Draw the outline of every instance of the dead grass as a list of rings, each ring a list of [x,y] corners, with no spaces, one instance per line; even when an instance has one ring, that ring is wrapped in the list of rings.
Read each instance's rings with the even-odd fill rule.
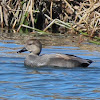
[[[87,32],[87,35],[90,37],[100,37],[100,0],[83,0],[80,2],[77,0],[68,0],[70,1],[64,0],[22,0],[24,1],[16,0],[2,0],[0,3],[0,24],[2,28],[7,27],[8,27],[12,28],[16,30],[18,27],[18,31],[22,26],[26,26],[26,28],[34,29],[33,30],[33,32],[39,31],[37,29],[36,31],[34,24],[37,19],[34,16],[34,14],[41,12],[40,11],[41,4],[43,4],[43,7],[42,12],[45,16],[45,22],[42,24],[44,24],[43,31],[49,31],[48,29],[52,27],[53,24],[56,24],[60,26],[58,30],[62,29],[61,32],[64,33],[66,32],[65,28],[72,30],[73,30],[78,33],[85,32]],[[57,10],[59,7],[59,11]],[[55,14],[54,16],[54,12],[56,12]],[[61,28],[62,27],[64,28]]]

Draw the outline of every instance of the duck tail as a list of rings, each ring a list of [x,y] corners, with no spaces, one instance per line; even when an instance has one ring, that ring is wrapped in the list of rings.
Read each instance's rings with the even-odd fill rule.
[[[86,58],[87,62],[88,63],[82,63],[81,66],[83,67],[87,67],[94,61],[87,59]]]
[[[89,64],[90,64],[94,61],[88,59],[86,59]]]

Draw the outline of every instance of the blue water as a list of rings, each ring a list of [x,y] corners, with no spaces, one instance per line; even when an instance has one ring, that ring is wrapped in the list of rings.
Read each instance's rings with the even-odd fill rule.
[[[84,58],[90,59],[94,61],[88,68],[74,68],[70,69],[64,68],[52,68],[48,67],[40,68],[35,68],[25,67],[24,64],[24,59],[27,53],[23,54],[19,54],[15,53],[19,50],[19,48],[23,46],[15,43],[14,40],[4,40],[0,41],[0,100],[93,100],[99,100],[100,98],[100,52],[96,51],[91,52],[87,50],[82,50],[78,47],[55,46],[51,46],[44,48],[43,49],[42,54],[47,53],[64,53],[73,54],[78,56]]]

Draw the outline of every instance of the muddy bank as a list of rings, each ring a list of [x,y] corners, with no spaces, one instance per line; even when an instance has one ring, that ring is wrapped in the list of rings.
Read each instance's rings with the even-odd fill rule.
[[[14,41],[18,44],[24,44],[26,40],[30,39],[31,38],[35,39],[39,39],[42,43],[44,47],[47,46],[73,46],[80,47],[82,49],[93,51],[100,51],[100,46],[98,45],[92,44],[94,43],[89,43],[89,41],[92,40],[87,37],[84,37],[80,43],[80,37],[79,35],[71,34],[65,34],[67,35],[61,34],[55,34],[43,35],[37,34],[39,35],[35,34],[28,33],[26,34],[22,33],[18,33],[10,32],[10,33],[6,30],[5,32],[4,30],[2,31],[1,29],[0,34],[0,40],[16,40]]]

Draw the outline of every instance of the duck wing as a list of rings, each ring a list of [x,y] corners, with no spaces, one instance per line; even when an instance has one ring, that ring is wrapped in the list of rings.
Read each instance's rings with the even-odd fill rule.
[[[85,67],[89,66],[92,62],[92,61],[87,59],[83,59],[79,57],[73,55],[67,54],[56,54],[52,56],[51,56],[48,62],[48,65],[57,66],[62,67],[66,67],[70,68],[75,67]]]

